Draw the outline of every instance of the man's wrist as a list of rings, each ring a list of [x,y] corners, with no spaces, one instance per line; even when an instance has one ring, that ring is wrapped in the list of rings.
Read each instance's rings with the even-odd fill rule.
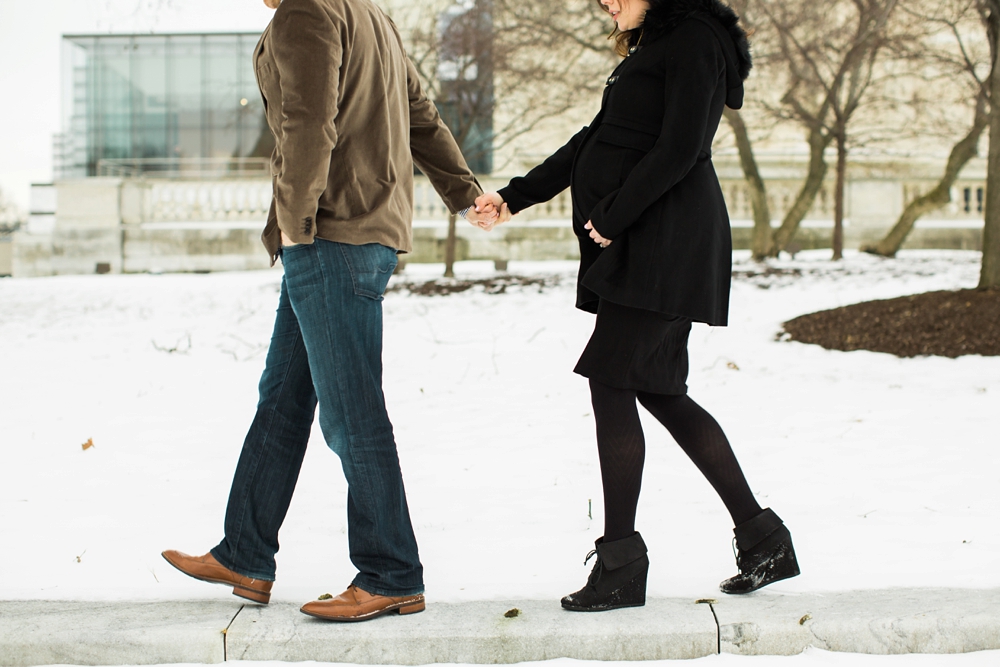
[[[466,218],[468,213],[474,207],[470,206],[461,210],[457,213],[458,217],[465,218]]]

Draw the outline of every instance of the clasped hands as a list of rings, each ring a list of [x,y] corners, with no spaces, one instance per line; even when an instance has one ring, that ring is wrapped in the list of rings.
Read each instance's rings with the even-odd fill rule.
[[[511,220],[511,214],[506,203],[496,191],[482,195],[476,199],[474,208],[469,210],[467,218],[470,222],[487,231],[491,230],[497,225]],[[608,247],[613,241],[605,238],[593,227],[592,221],[588,221],[585,226],[591,239],[602,247]],[[475,213],[475,217],[469,217]]]
[[[468,221],[486,231],[490,231],[497,225],[509,221],[512,216],[507,205],[497,192],[491,192],[479,196],[466,215]]]

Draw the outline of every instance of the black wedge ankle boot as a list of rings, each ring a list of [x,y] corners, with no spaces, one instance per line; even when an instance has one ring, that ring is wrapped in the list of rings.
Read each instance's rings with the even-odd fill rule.
[[[637,531],[631,536],[610,542],[604,542],[603,537],[595,541],[595,550],[588,554],[587,561],[596,554],[597,560],[584,588],[563,598],[561,602],[564,609],[572,611],[603,611],[626,607],[644,606],[645,600],[646,582],[649,564],[646,547],[640,535]]]
[[[721,591],[728,594],[738,594],[749,593],[769,584],[799,575],[800,571],[789,532],[780,519],[769,507],[756,516],[734,528],[737,565],[741,573],[720,583]]]

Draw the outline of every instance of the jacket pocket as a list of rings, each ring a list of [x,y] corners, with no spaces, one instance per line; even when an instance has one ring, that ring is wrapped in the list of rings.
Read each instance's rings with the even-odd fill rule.
[[[656,142],[658,135],[634,129],[612,124],[604,123],[598,128],[595,138],[600,141],[617,146],[647,152],[652,149]]]
[[[373,244],[358,245],[338,244],[351,275],[355,295],[381,301],[389,280],[394,272],[398,261],[396,251],[383,245]]]

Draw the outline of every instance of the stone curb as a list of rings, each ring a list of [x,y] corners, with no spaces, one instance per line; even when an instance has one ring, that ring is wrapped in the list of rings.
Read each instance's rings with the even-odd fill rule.
[[[0,667],[24,667],[57,663],[89,665],[215,663],[231,660],[323,661],[362,664],[411,665],[437,663],[506,664],[566,657],[587,660],[652,660],[697,658],[720,652],[750,655],[795,655],[811,645],[825,650],[875,654],[952,653],[1000,649],[1000,590],[900,589],[822,594],[781,595],[768,592],[703,601],[672,599],[649,600],[645,608],[594,614],[564,612],[555,601],[505,601],[429,604],[426,612],[411,616],[392,615],[365,623],[347,624],[328,623],[299,614],[298,605],[278,602],[265,607],[233,600],[166,602],[78,602],[0,601]]]

